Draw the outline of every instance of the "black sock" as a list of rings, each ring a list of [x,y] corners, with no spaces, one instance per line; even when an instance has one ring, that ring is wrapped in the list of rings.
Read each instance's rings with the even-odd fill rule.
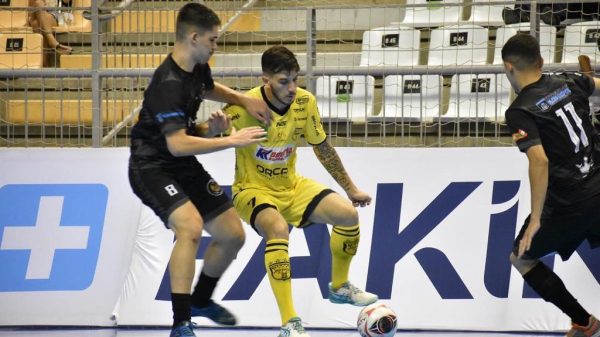
[[[191,296],[188,294],[181,294],[171,293],[171,297],[173,313],[173,327],[174,327],[185,321],[191,321]]]
[[[219,279],[219,277],[216,278],[208,276],[203,272],[200,275],[191,298],[193,305],[199,307],[205,307],[209,305],[215,288]]]
[[[540,262],[522,277],[545,301],[552,303],[571,318],[572,322],[582,326],[588,326],[590,315],[568,291],[560,278],[550,269],[544,263]]]

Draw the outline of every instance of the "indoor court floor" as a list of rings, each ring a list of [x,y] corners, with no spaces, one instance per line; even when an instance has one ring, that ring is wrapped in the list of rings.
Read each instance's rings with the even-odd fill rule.
[[[0,337],[143,337],[169,337],[169,330],[160,328],[128,328],[112,329],[108,328],[88,329],[71,328],[69,329],[40,329],[0,328]],[[561,333],[499,333],[477,332],[460,332],[402,331],[398,331],[394,337],[407,337],[411,336],[418,337],[554,337],[565,336]],[[234,329],[214,328],[196,328],[195,331],[197,337],[270,337],[276,337],[278,332],[276,329],[248,329],[238,328]],[[310,330],[309,332],[311,337],[359,337],[358,332],[351,330]]]

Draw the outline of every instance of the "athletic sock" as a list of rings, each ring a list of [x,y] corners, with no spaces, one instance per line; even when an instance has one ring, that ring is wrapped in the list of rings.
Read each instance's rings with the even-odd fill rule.
[[[193,305],[199,307],[205,307],[209,305],[215,288],[220,277],[211,277],[207,275],[203,272],[201,272],[197,283],[191,296],[191,300]]]
[[[588,326],[590,315],[569,292],[560,278],[549,268],[544,263],[540,262],[523,276],[526,282],[546,301],[552,303],[571,318],[572,322],[582,326]]]
[[[349,280],[348,279],[349,269],[352,259],[356,254],[357,249],[360,237],[360,232],[359,225],[349,227],[333,226],[330,242],[330,247],[332,255],[332,288],[337,289]]]
[[[191,321],[191,311],[190,307],[191,303],[191,295],[187,294],[181,294],[171,293],[171,297],[173,313],[173,327],[175,327],[184,321]]]
[[[282,326],[286,324],[290,318],[297,316],[293,303],[291,285],[291,275],[290,260],[288,252],[288,240],[282,239],[274,239],[266,242],[265,257],[264,255],[266,269],[270,284],[278,305],[282,322]]]

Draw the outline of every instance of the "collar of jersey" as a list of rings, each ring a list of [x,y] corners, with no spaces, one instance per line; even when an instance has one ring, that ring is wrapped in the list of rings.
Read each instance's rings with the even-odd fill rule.
[[[282,116],[286,114],[289,109],[291,105],[285,106],[283,109],[279,109],[272,104],[267,97],[264,86],[261,86],[260,89],[263,100],[264,100],[271,110],[278,114]]]

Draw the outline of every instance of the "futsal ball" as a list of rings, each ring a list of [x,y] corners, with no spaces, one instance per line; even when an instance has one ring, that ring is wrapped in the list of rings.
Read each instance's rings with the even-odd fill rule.
[[[362,337],[393,337],[396,331],[397,321],[396,315],[394,311],[383,303],[374,303],[362,309],[358,317],[357,324],[357,330]]]

